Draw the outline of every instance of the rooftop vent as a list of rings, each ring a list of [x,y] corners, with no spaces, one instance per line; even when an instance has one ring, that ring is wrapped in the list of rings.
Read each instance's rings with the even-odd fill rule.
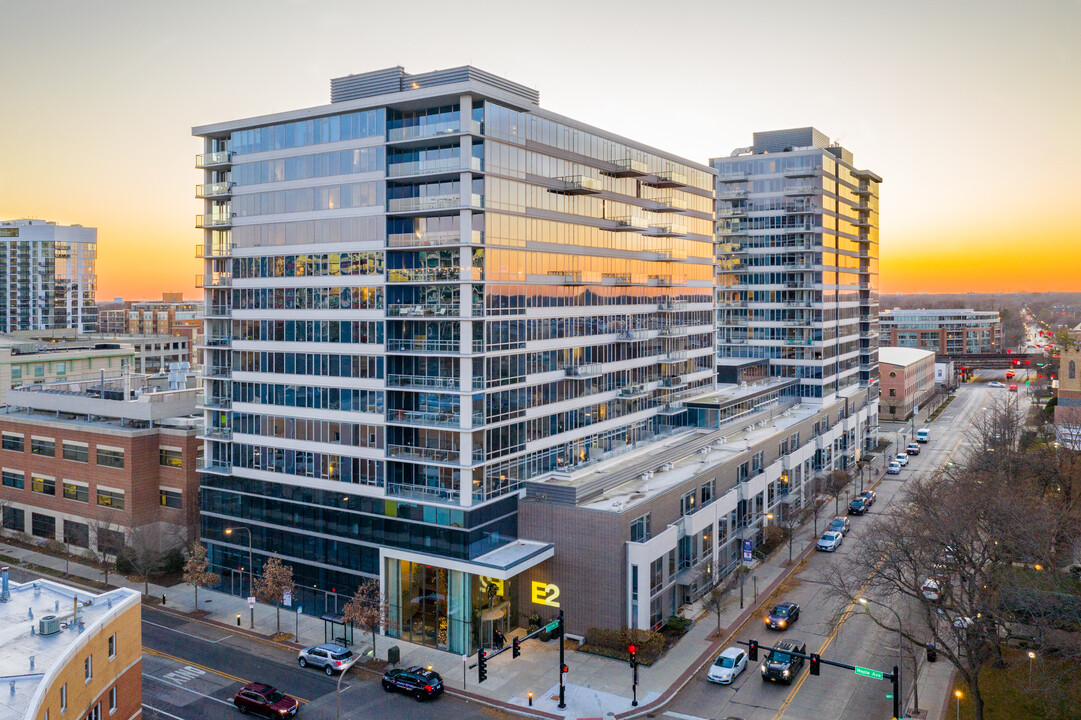
[[[55,615],[48,615],[42,617],[39,621],[39,626],[38,630],[40,635],[45,636],[56,634],[60,632],[60,619]]]

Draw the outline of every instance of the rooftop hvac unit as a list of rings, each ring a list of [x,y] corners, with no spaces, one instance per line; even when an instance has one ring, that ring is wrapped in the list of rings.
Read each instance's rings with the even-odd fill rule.
[[[669,471],[673,469],[673,463],[669,462],[662,464],[661,471]]]
[[[59,633],[60,631],[60,619],[55,615],[46,615],[39,619],[39,635],[43,636],[47,636]]]

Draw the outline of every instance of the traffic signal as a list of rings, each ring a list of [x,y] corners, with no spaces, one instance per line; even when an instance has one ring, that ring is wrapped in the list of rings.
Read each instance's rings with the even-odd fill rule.
[[[512,644],[512,658],[518,658],[521,653],[520,642],[519,638],[515,637]]]
[[[819,676],[820,674],[820,656],[815,653],[811,653],[810,658],[809,671],[810,675]]]
[[[561,667],[561,672],[562,674],[566,674],[570,671],[569,670],[567,665],[563,664]]]
[[[751,661],[757,661],[758,657],[758,644],[757,640],[751,640],[748,644],[748,656]]]
[[[636,647],[633,643],[628,646],[629,658],[629,664],[631,668],[637,667],[636,652]]]
[[[478,682],[483,682],[487,679],[486,658],[486,651],[482,649],[478,651]]]

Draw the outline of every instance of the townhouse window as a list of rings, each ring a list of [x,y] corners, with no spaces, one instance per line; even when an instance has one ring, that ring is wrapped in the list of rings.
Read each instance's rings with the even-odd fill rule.
[[[54,478],[36,475],[32,475],[31,488],[34,493],[56,496],[56,483]]]
[[[701,486],[700,490],[701,492],[701,505],[705,505],[711,502],[715,496],[716,479],[712,479]]]
[[[65,682],[60,689],[60,705],[61,713],[65,713],[67,709],[67,685]]]
[[[20,452],[24,452],[24,436],[25,435],[5,432],[2,435],[2,441],[0,441],[0,447],[5,450]]]
[[[89,463],[89,456],[88,445],[84,443],[77,443],[62,441],[63,453],[63,459],[71,461],[85,463]]]
[[[183,454],[181,449],[177,448],[160,447],[159,452],[159,465],[164,466],[178,468],[183,468]]]
[[[35,455],[51,457],[55,457],[55,440],[52,438],[36,437],[31,437],[31,453]]]
[[[123,510],[125,507],[125,492],[122,490],[117,490],[106,488],[99,486],[97,489],[97,505],[101,506],[110,507],[114,509]]]
[[[752,456],[752,475],[756,475],[763,472],[764,460],[764,451],[759,451]]]
[[[663,584],[663,557],[651,562],[650,569],[650,594],[654,595],[662,590]]]
[[[86,683],[93,679],[92,655],[93,654],[89,654],[84,660],[84,676]]]
[[[636,519],[631,524],[631,542],[647,542],[651,537],[650,518],[650,514],[648,513]]]
[[[681,515],[688,515],[693,513],[696,509],[696,493],[693,491],[685,494],[681,497]]]
[[[160,504],[165,507],[180,509],[183,507],[182,495],[182,491],[175,489],[168,489],[162,488],[160,492]]]
[[[749,480],[749,476],[750,466],[749,462],[744,462],[739,465],[737,471],[737,478],[738,482],[746,482]]]
[[[102,466],[120,468],[124,468],[124,450],[120,448],[97,446],[96,451],[97,465]]]
[[[110,713],[115,712],[117,708],[117,690],[115,686],[110,688],[109,695],[109,709]]]
[[[11,366],[11,380],[18,380],[22,378],[22,366]]]
[[[35,377],[44,377],[45,372],[45,368],[44,364],[34,364],[34,373]]]
[[[89,489],[87,484],[69,480],[65,480],[62,482],[64,498],[67,499],[85,503],[89,503]]]
[[[114,633],[109,636],[108,641],[108,656],[110,660],[115,659],[117,650],[117,637],[115,633]]]
[[[2,486],[21,490],[25,488],[25,482],[24,475],[21,471],[10,470],[6,468],[2,470]]]

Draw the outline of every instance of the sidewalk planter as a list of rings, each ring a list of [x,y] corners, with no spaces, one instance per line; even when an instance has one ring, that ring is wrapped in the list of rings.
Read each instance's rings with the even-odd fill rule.
[[[579,647],[579,650],[593,654],[629,662],[628,646],[633,643],[637,646],[637,660],[643,665],[649,666],[662,656],[669,647],[665,635],[659,632],[635,629],[626,629],[618,631],[590,628],[585,634],[585,643]]]

